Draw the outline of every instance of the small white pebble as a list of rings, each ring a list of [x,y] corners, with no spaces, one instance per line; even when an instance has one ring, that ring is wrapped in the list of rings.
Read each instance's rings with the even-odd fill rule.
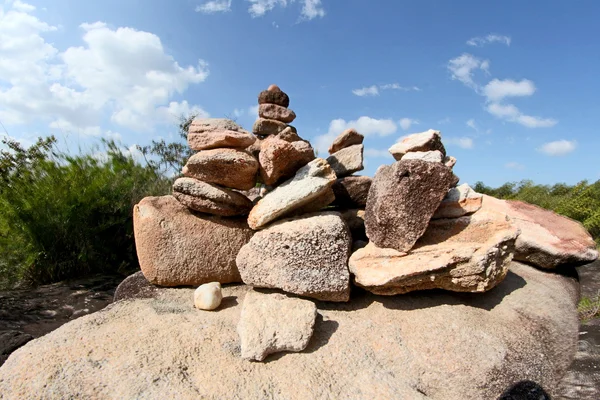
[[[194,295],[194,304],[196,308],[203,310],[214,310],[220,306],[222,299],[222,295],[221,286],[219,282],[211,282],[200,286],[195,290]]]

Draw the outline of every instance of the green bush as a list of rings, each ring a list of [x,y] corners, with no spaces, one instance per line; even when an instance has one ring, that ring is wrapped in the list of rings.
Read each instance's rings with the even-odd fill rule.
[[[25,150],[17,141],[2,140],[7,149],[0,152],[0,265],[0,285],[5,287],[18,282],[47,283],[95,272],[125,271],[138,267],[133,237],[132,216],[133,205],[145,196],[169,193],[171,182],[159,170],[157,162],[141,164],[125,153],[113,142],[104,142],[104,152],[102,158],[91,154],[73,156],[57,151],[55,137],[40,139],[36,144]]]
[[[547,185],[537,185],[530,181],[526,181],[507,183],[497,188],[492,188],[478,181],[473,188],[478,192],[504,199],[521,200],[556,212],[560,214],[581,222],[600,246],[600,180],[590,185],[586,180],[572,186],[562,183],[551,186]]]

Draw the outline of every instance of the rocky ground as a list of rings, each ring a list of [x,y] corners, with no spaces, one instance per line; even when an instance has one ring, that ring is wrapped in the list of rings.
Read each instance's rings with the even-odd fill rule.
[[[84,315],[100,310],[112,302],[114,292],[119,283],[123,280],[123,276],[107,275],[100,275],[82,279],[46,285],[33,289],[25,289],[6,291],[0,291],[0,366],[13,351],[33,339],[44,335],[66,323]]]
[[[78,317],[102,309],[112,301],[115,289],[124,277],[118,276],[100,276],[42,286],[32,290],[16,290],[0,292],[0,365],[4,362],[10,353],[31,339],[39,337]],[[600,399],[600,318],[582,322],[580,330],[579,350],[571,367],[562,384],[562,400],[578,399]],[[593,297],[600,289],[600,260],[578,269],[582,285],[582,296]]]

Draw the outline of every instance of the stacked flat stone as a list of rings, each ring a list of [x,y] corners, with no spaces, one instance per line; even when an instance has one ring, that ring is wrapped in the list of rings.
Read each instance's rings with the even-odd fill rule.
[[[256,141],[255,137],[231,120],[225,119],[206,118],[193,120],[188,129],[188,144],[191,149],[199,151],[187,161],[182,171],[184,177],[177,179],[173,186],[173,196],[181,203],[194,211],[226,217],[247,215],[252,207],[252,203],[250,199],[234,189],[241,190],[248,190],[256,186],[256,178],[259,167],[258,160],[249,153],[245,149]]]

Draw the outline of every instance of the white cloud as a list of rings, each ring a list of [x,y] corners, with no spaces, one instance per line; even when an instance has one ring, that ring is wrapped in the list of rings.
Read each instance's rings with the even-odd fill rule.
[[[501,119],[504,119],[511,122],[515,122],[529,128],[536,128],[551,127],[555,126],[558,122],[557,120],[550,118],[543,118],[526,115],[521,113],[521,112],[516,106],[509,104],[489,103],[485,109],[491,114]]]
[[[365,157],[378,158],[390,158],[392,157],[388,150],[377,149],[369,148],[365,148],[364,151],[364,155]]]
[[[308,20],[311,20],[317,17],[323,18],[326,14],[323,8],[320,0],[304,0],[302,9],[301,13],[301,17]]]
[[[438,125],[450,124],[451,123],[451,119],[448,117],[445,118],[438,121],[437,122]]]
[[[478,128],[474,119],[469,119],[466,123],[467,126],[478,132]]]
[[[181,102],[171,101],[168,106],[162,106],[157,108],[156,112],[158,116],[161,121],[167,121],[173,123],[178,123],[182,117],[186,118],[192,115],[194,115],[200,118],[207,118],[211,115],[199,106],[195,105],[191,105],[185,100]]]
[[[458,137],[454,138],[445,138],[444,141],[447,144],[456,146],[460,147],[464,149],[471,149],[474,147],[474,143],[472,138],[466,137]]]
[[[173,95],[182,93],[191,85],[204,81],[209,74],[206,62],[199,60],[196,66],[181,67],[165,50],[159,37],[151,33],[125,27],[112,29],[102,22],[87,23],[81,24],[83,46],[71,47],[62,52],[44,39],[45,35],[57,29],[27,12],[28,8],[21,3],[16,10],[13,2],[13,8],[5,12],[0,9],[0,118],[7,124],[21,124],[41,120],[49,123],[58,121],[77,132],[87,132],[90,128],[99,126],[107,117],[116,124],[138,130],[151,130],[157,124],[170,122],[165,119],[170,108],[177,107],[181,110],[199,108],[185,103],[169,103]]]
[[[504,80],[492,79],[483,89],[483,94],[491,101],[500,101],[506,97],[529,96],[533,95],[536,90],[534,83],[530,80],[524,79],[518,82],[508,79]]]
[[[479,70],[489,73],[489,68],[490,62],[487,60],[482,60],[468,53],[465,53],[460,56],[450,60],[447,66],[452,75],[452,79],[458,80],[464,84],[474,89],[478,90],[478,85],[474,82],[473,77],[474,71]]]
[[[416,125],[420,123],[416,120],[408,118],[402,118],[399,122],[400,127],[404,130],[406,130],[410,129],[412,125]]]
[[[510,169],[518,170],[522,170],[525,168],[524,165],[521,164],[517,162],[509,162],[505,164],[505,168]]]
[[[258,114],[259,105],[254,105],[256,106],[251,106],[248,111],[251,116],[257,116]]]
[[[352,93],[356,95],[361,97],[366,96],[377,96],[379,95],[379,91],[377,86],[374,85],[369,87],[364,87],[360,89],[356,89],[352,90]]]
[[[274,8],[279,5],[280,6],[285,7],[289,4],[287,0],[246,0],[251,3],[248,11],[252,17],[261,17]]]
[[[421,89],[416,86],[408,87],[404,87],[402,86],[397,83],[390,83],[392,84],[388,84],[380,85],[379,88],[383,90],[392,90],[411,91],[421,91]]]
[[[476,37],[472,38],[467,41],[467,45],[479,47],[483,46],[486,44],[495,43],[495,42],[503,44],[510,46],[511,42],[511,38],[507,36],[500,35],[494,34],[490,34],[484,37]]]
[[[550,156],[562,156],[572,152],[576,149],[577,145],[577,141],[559,140],[557,141],[549,142],[542,145],[539,149],[537,150]]]
[[[227,12],[231,11],[231,6],[232,0],[212,0],[196,7],[195,11],[198,12],[209,14],[221,12]]]
[[[389,136],[397,131],[397,125],[392,119],[377,119],[366,116],[362,116],[356,120],[350,121],[346,121],[343,119],[338,119],[332,120],[327,133],[316,137],[314,141],[314,147],[318,150],[319,154],[327,154],[329,146],[338,135],[346,129],[353,128],[365,136]]]
[[[36,7],[32,5],[25,3],[24,3],[19,0],[15,0],[12,5],[12,8],[18,11],[25,12],[31,12],[35,11]]]

